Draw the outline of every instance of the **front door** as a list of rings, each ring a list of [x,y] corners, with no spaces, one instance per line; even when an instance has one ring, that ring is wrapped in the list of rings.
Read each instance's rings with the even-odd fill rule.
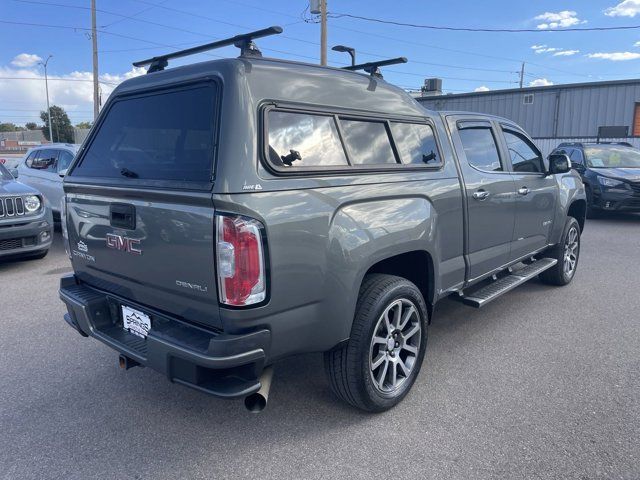
[[[541,153],[533,143],[524,133],[514,126],[502,125],[504,145],[511,164],[512,176],[515,183],[516,199],[516,211],[514,231],[511,252],[511,261],[518,260],[547,246],[554,219],[555,206],[558,192],[558,187],[555,177],[546,173],[546,168]]]
[[[508,162],[501,156],[494,123],[482,119],[477,119],[472,116],[457,115],[448,117],[448,122],[461,170],[466,194],[467,213],[466,254],[468,265],[467,281],[472,281],[504,266],[509,260],[515,220],[515,186],[514,181],[507,168]]]

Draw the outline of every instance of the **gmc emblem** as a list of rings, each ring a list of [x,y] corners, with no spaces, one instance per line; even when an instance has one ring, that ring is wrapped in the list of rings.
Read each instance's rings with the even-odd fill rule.
[[[106,241],[107,247],[118,250],[123,251],[137,255],[141,255],[143,251],[139,248],[140,240],[130,238],[115,234],[109,233],[106,236]]]

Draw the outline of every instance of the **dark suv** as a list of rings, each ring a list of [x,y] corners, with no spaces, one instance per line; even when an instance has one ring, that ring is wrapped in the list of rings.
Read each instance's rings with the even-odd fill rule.
[[[52,243],[53,223],[52,212],[49,204],[41,193],[31,187],[18,182],[14,178],[4,166],[0,164],[0,259],[17,257],[26,258],[43,258],[47,253]]]
[[[378,67],[407,60],[402,58],[339,69],[261,57],[251,38],[282,30],[275,27],[213,44],[241,46],[242,56],[163,70],[172,57],[202,51],[212,45],[147,60],[150,74],[124,81],[112,94],[64,180],[66,197],[63,225],[75,274],[62,278],[60,294],[68,309],[65,320],[82,335],[95,337],[119,352],[122,368],[143,364],[165,374],[171,381],[225,398],[246,397],[247,407],[258,411],[266,402],[272,363],[298,353],[323,352],[331,388],[341,398],[362,410],[383,411],[398,403],[409,391],[421,367],[427,344],[427,327],[435,302],[450,295],[478,308],[535,276],[552,285],[567,285],[576,273],[586,206],[583,185],[564,154],[544,159],[527,134],[513,122],[502,118],[470,113],[437,113],[426,110],[406,92],[384,81]]]
[[[587,213],[589,217],[601,212],[611,211],[626,212],[640,212],[640,151],[625,143],[562,143],[552,152],[558,154],[565,154],[569,156],[573,167],[580,175],[585,185],[587,198]]]

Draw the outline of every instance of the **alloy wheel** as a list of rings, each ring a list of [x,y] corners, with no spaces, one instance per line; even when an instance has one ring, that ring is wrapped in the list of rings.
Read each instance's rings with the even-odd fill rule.
[[[404,297],[393,302],[383,311],[376,324],[370,346],[369,363],[370,374],[375,388],[379,391],[386,394],[396,392],[410,376],[415,367],[420,347],[422,326],[420,316],[414,303]]]
[[[574,275],[579,253],[579,233],[576,226],[572,226],[567,235],[564,248],[564,258],[563,271],[566,277],[570,278]]]

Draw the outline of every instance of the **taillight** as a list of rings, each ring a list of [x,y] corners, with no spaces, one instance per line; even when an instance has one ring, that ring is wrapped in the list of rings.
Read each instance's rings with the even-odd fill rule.
[[[244,306],[258,303],[266,299],[266,286],[264,252],[261,233],[262,225],[256,220],[241,216],[234,216],[218,215],[216,219],[217,241],[217,269],[219,289],[219,299],[221,303],[233,306]]]
[[[67,219],[67,212],[66,197],[63,195],[60,206],[60,213],[61,227],[64,247],[68,257],[71,259],[70,244],[68,232]]]

